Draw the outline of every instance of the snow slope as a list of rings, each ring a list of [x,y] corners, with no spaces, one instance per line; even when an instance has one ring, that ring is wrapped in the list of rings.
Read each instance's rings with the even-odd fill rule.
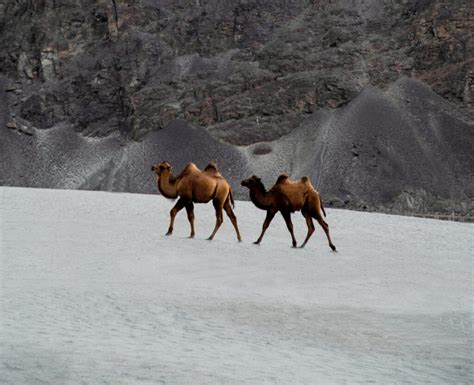
[[[178,214],[174,236],[164,237],[172,203],[157,195],[12,188],[0,187],[1,275],[0,384],[264,384],[399,383],[468,384],[473,378],[473,225],[397,216],[327,209],[333,239],[340,252],[332,254],[319,228],[305,249],[290,249],[290,238],[282,219],[276,217],[260,246],[253,246],[265,214],[248,202],[236,202],[236,211],[244,241],[239,244],[227,218],[213,242],[205,240],[215,225],[212,205],[196,206],[197,240],[186,239],[189,231],[185,213]],[[305,235],[303,218],[293,216],[299,242]]]

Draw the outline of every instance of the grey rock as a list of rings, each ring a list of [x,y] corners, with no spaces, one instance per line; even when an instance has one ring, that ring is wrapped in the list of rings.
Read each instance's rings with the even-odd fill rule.
[[[472,42],[474,38],[470,16],[474,11],[473,3],[460,0],[400,2],[387,1],[315,1],[257,0],[237,1],[223,0],[147,1],[120,1],[90,0],[81,2],[5,0],[0,15],[0,67],[3,75],[14,81],[19,81],[22,95],[12,95],[9,101],[11,110],[41,129],[63,122],[87,136],[104,137],[118,132],[128,140],[139,140],[177,118],[207,128],[219,139],[240,145],[275,139],[289,133],[305,119],[306,115],[324,108],[335,109],[347,103],[369,85],[384,88],[401,77],[411,77],[427,83],[438,94],[472,117]]]

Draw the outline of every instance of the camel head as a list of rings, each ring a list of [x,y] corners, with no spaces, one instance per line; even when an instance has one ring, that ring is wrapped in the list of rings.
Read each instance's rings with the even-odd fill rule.
[[[151,167],[151,171],[155,173],[159,176],[161,176],[163,172],[167,172],[165,171],[171,172],[172,168],[171,164],[169,162],[165,161],[162,162],[158,164],[156,164]]]
[[[250,189],[252,189],[263,185],[260,178],[255,175],[254,175],[249,178],[242,181],[241,184],[241,185]]]

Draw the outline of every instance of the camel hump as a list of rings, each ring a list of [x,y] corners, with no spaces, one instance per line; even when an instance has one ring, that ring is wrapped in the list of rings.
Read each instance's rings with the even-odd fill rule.
[[[284,183],[288,181],[289,177],[287,174],[281,174],[277,179],[276,184]]]
[[[204,171],[208,171],[219,172],[219,170],[216,162],[215,161],[211,161],[209,164],[208,163],[204,169]]]
[[[301,182],[306,185],[310,187],[311,189],[316,190],[313,185],[309,177],[308,176],[304,176],[301,178]]]
[[[205,172],[208,174],[215,176],[221,176],[221,175],[216,162],[215,161],[211,161],[204,169],[204,173]]]
[[[191,162],[190,162],[185,166],[184,170],[189,171],[199,170],[199,169],[196,165],[195,163]]]
[[[191,162],[187,164],[186,165],[177,178],[181,178],[186,175],[193,173],[199,172],[200,171],[198,167],[193,163]]]

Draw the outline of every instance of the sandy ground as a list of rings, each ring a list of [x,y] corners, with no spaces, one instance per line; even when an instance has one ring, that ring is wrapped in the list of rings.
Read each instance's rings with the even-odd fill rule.
[[[282,219],[275,219],[260,246],[253,246],[265,214],[250,203],[237,201],[236,211],[244,240],[239,244],[227,218],[213,242],[205,240],[214,226],[212,205],[199,205],[196,210],[197,239],[186,239],[189,229],[184,212],[179,214],[173,236],[165,237],[171,203],[159,196],[148,195],[11,188],[0,187],[1,275],[0,384],[292,384],[401,383],[468,384],[473,379],[473,225],[415,218],[327,209],[333,240],[340,252],[332,254],[319,227],[305,249],[290,249],[290,238]],[[303,241],[306,227],[300,215],[293,216],[299,242]]]

